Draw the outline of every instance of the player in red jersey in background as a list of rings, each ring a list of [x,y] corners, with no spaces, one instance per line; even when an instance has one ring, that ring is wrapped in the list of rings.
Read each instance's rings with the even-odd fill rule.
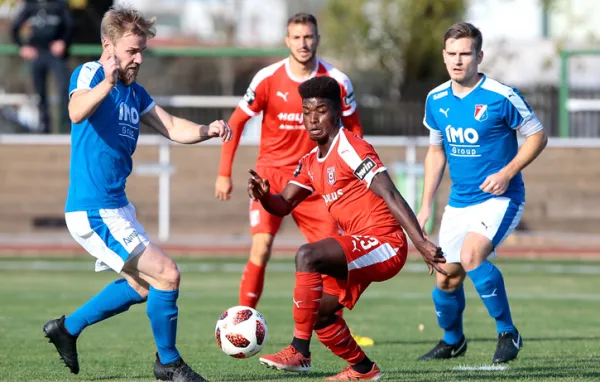
[[[232,141],[223,145],[219,170],[215,188],[217,199],[229,201],[232,190],[231,172],[233,161],[245,124],[250,118],[263,112],[259,153],[256,169],[270,179],[272,189],[279,193],[291,178],[299,159],[316,145],[306,134],[302,120],[302,102],[297,90],[299,84],[310,78],[326,75],[336,79],[340,87],[342,106],[342,122],[344,127],[362,137],[362,129],[356,109],[352,84],[346,75],[316,56],[319,40],[317,21],[313,15],[300,13],[288,19],[286,43],[290,50],[290,56],[259,71],[255,76],[241,101],[229,120],[233,133]],[[271,255],[273,240],[280,227],[282,218],[267,213],[258,202],[251,202],[249,215],[252,239],[250,256],[242,276],[240,287],[239,304],[255,308],[263,290],[266,265]],[[308,243],[339,233],[338,225],[327,212],[319,195],[313,195],[291,214]],[[356,337],[363,346],[373,345],[373,340],[367,337]]]
[[[373,282],[385,281],[396,275],[404,265],[407,254],[407,243],[403,228],[428,265],[431,274],[434,268],[443,273],[439,264],[445,262],[441,249],[426,239],[413,212],[398,191],[372,146],[340,125],[343,108],[340,101],[340,89],[336,81],[329,77],[318,77],[307,81],[299,86],[307,135],[319,145],[300,160],[293,178],[279,194],[271,193],[269,179],[251,169],[248,192],[253,201],[259,201],[266,210],[277,216],[285,216],[301,205],[315,192],[319,193],[325,206],[344,232],[343,236],[335,235],[300,247],[296,255],[296,283],[293,296],[294,336],[290,345],[278,353],[261,357],[261,363],[282,370],[301,372],[309,371],[311,366],[309,346],[314,329],[322,344],[351,365],[337,375],[325,380],[377,380],[382,377],[378,366],[368,358],[352,337],[345,320],[336,313],[344,307],[352,309],[365,289]]]

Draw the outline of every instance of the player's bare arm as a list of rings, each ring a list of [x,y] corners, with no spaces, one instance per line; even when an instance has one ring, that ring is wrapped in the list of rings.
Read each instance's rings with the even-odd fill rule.
[[[370,190],[385,201],[388,208],[396,220],[400,223],[415,246],[421,254],[429,269],[429,274],[432,274],[434,269],[443,274],[448,274],[441,268],[440,263],[445,263],[441,248],[426,239],[421,229],[418,221],[412,210],[405,200],[396,188],[387,171],[382,171],[375,175],[370,186]]]
[[[114,56],[109,56],[106,60],[102,61],[102,64],[105,76],[104,80],[92,89],[80,90],[75,91],[72,95],[68,106],[70,119],[74,123],[80,123],[88,118],[96,109],[110,92],[116,84],[118,71],[119,67],[117,58]]]
[[[425,158],[424,165],[424,183],[421,207],[419,213],[417,214],[417,218],[423,231],[427,238],[427,234],[424,228],[431,215],[431,209],[434,198],[443,176],[447,160],[443,145],[430,145]]]
[[[250,176],[248,186],[248,193],[251,199],[260,201],[265,210],[273,215],[282,217],[287,215],[301,202],[311,195],[311,191],[296,185],[292,183],[288,183],[281,194],[271,194],[269,181],[260,177],[261,176],[251,169],[249,170]]]
[[[227,123],[221,120],[215,121],[208,125],[200,125],[185,119],[179,118],[172,115],[159,106],[155,106],[141,118],[143,122],[165,137],[175,142],[185,144],[192,144],[201,142],[216,137],[221,137],[223,143],[231,140],[232,133],[230,128]]]
[[[527,137],[516,156],[500,171],[487,177],[480,187],[484,191],[496,195],[501,195],[505,193],[509,185],[511,179],[536,159],[546,146],[548,141],[547,135],[544,129],[541,130]]]

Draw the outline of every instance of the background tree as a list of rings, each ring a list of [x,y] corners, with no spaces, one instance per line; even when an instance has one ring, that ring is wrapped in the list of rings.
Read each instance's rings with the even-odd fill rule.
[[[353,80],[360,89],[362,94],[370,94],[380,96],[393,101],[410,98],[423,98],[423,93],[411,89],[425,88],[424,84],[430,85],[442,82],[447,79],[447,74],[441,60],[442,40],[443,33],[452,24],[464,18],[467,0],[328,0],[322,16],[323,22],[323,49],[326,54],[342,62],[345,69],[353,74]]]

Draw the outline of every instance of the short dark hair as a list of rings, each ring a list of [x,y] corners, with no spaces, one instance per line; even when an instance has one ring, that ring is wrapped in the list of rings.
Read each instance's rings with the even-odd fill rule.
[[[482,49],[483,39],[481,31],[473,25],[469,23],[463,22],[453,24],[445,33],[444,36],[444,47],[447,40],[450,39],[471,38],[473,40],[476,52],[480,52]]]
[[[316,18],[312,14],[304,13],[298,13],[293,15],[288,19],[287,26],[288,26],[292,24],[313,24],[315,28],[316,31],[318,31],[318,27]]]
[[[339,83],[331,77],[327,76],[318,76],[320,77],[315,77],[304,82],[298,87],[298,90],[302,99],[315,98],[320,98],[329,100],[335,108],[339,111],[341,110],[341,91]]]

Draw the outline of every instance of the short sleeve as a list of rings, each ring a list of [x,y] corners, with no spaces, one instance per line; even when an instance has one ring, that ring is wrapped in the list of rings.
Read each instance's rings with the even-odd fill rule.
[[[353,86],[349,78],[345,78],[341,84],[340,82],[342,101],[342,116],[347,117],[351,115],[356,111],[357,107]]]
[[[140,109],[140,116],[142,116],[149,112],[155,105],[155,102],[148,92],[146,91],[144,87],[136,83],[137,87],[137,92],[136,97],[138,97],[140,104],[139,111]]]
[[[307,157],[305,156],[299,161],[298,165],[295,170],[293,174],[294,178],[288,182],[300,187],[309,190],[312,194],[314,191],[314,189],[311,176],[309,175],[307,163]]]
[[[522,95],[515,89],[511,88],[508,93],[504,102],[502,111],[504,120],[507,126],[513,129],[517,129],[531,119],[535,118],[535,114],[534,114]]]
[[[383,171],[387,171],[387,168],[383,164],[373,147],[365,141],[359,138],[354,139],[352,143],[345,137],[341,140],[338,149],[339,155],[345,163],[349,166],[355,177],[369,187],[375,175]]]
[[[247,114],[252,117],[261,113],[265,107],[267,102],[268,86],[268,78],[270,73],[263,69],[256,74],[251,82],[239,104],[240,108]]]
[[[425,109],[423,122],[424,126],[428,128],[429,130],[433,130],[440,131],[440,130],[435,121],[434,114],[432,109],[432,105],[430,100],[428,96],[425,105]]]
[[[76,69],[71,75],[69,87],[69,99],[75,91],[82,90],[89,90],[93,88],[104,79],[104,74],[101,63],[96,62],[87,62]]]

